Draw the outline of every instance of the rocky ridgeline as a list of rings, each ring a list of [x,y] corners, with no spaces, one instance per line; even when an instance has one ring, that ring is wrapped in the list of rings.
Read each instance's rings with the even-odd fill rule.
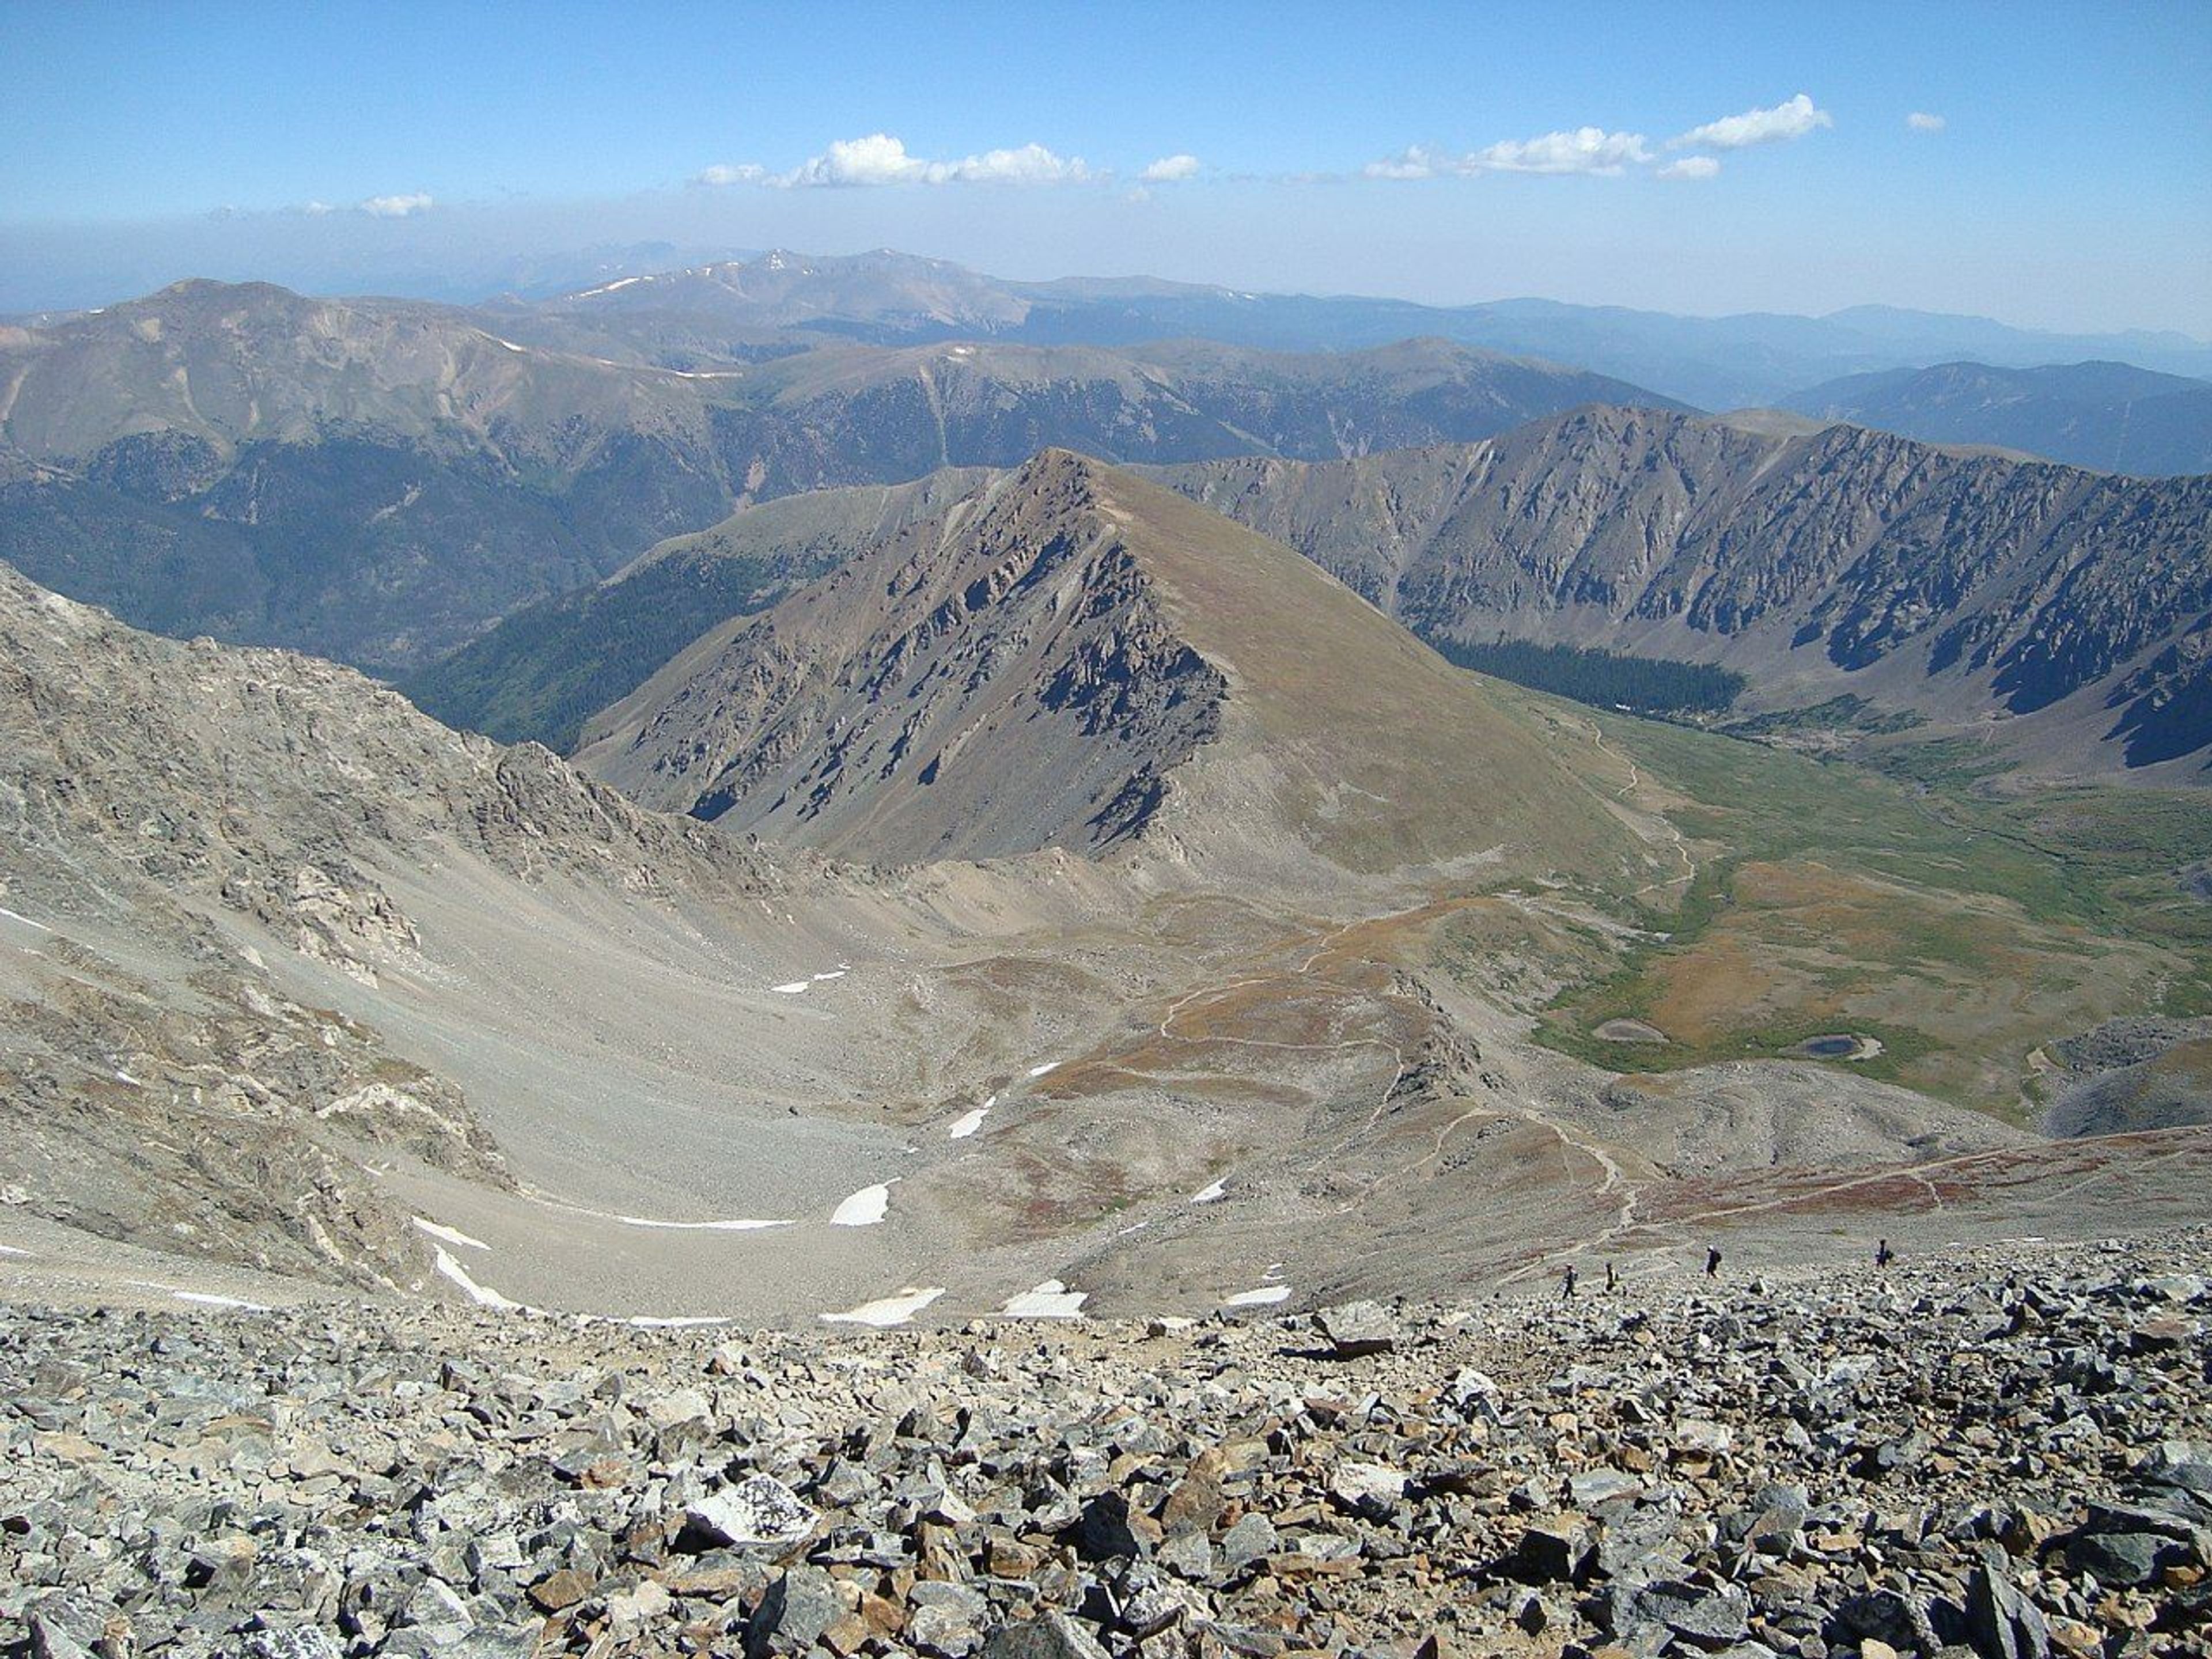
[[[164,1655],[369,1656],[921,1654],[933,1656],[1420,1654],[2079,1656],[2204,1652],[2212,1622],[2212,1395],[2204,1343],[2212,1302],[2203,1231],[2121,1247],[2011,1246],[1755,1284],[1648,1279],[1612,1292],[1448,1309],[1359,1307],[1279,1322],[1139,1327],[972,1324],[961,1332],[746,1335],[359,1305],[268,1313],[0,1312],[0,1644],[47,1659]]]

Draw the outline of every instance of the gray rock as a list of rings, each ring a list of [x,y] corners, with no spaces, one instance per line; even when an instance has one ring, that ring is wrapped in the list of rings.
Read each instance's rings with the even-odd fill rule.
[[[1969,1633],[1980,1659],[2047,1659],[2050,1644],[2049,1629],[2042,1613],[2020,1592],[2003,1570],[1985,1553],[1983,1563],[1976,1567],[1969,1582],[1966,1609]]]
[[[1316,1324],[1336,1357],[1343,1358],[1392,1352],[1397,1345],[1398,1329],[1382,1306],[1371,1301],[1361,1300],[1323,1310],[1316,1316]]]
[[[1579,1582],[1588,1572],[1595,1554],[1595,1542],[1591,1526],[1577,1516],[1563,1516],[1533,1526],[1522,1536],[1509,1569],[1516,1577],[1533,1584]]]
[[[2147,1585],[2155,1582],[2163,1566],[2186,1559],[2187,1548],[2162,1534],[2146,1532],[2077,1533],[2065,1546],[2065,1559],[2071,1571],[2087,1573],[2102,1584],[2123,1588]]]
[[[842,1618],[847,1609],[845,1595],[830,1575],[814,1566],[793,1566],[784,1571],[768,1588],[757,1614],[747,1625],[747,1654],[755,1659],[762,1656],[803,1653]]]
[[[762,1473],[708,1496],[690,1507],[686,1515],[687,1529],[718,1546],[783,1547],[799,1542],[811,1534],[820,1517],[782,1481]]]
[[[1381,1463],[1348,1462],[1337,1464],[1329,1473],[1328,1485],[1328,1496],[1346,1510],[1376,1520],[1385,1519],[1394,1512],[1406,1492],[1407,1482],[1404,1474]]]
[[[1600,1468],[1577,1472],[1568,1478],[1567,1489],[1570,1500],[1579,1509],[1589,1510],[1640,1496],[1646,1489],[1643,1480],[1615,1469]]]
[[[1264,1515],[1249,1512],[1227,1530],[1220,1542],[1224,1567],[1233,1573],[1253,1561],[1277,1553],[1280,1542],[1275,1527]]]
[[[1079,1625],[1061,1613],[1049,1611],[1036,1620],[1008,1626],[994,1635],[983,1648],[983,1659],[1109,1659],[1105,1650]]]

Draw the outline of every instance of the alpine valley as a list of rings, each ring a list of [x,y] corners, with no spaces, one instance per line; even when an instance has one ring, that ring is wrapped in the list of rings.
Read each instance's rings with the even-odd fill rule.
[[[133,301],[0,328],[0,1654],[131,1656],[1288,1655],[2128,1656],[2195,1651],[2207,1618],[2206,1241],[2212,1233],[2212,405],[2204,347],[2163,337],[2046,337],[1917,313],[1704,320],[1522,302],[1454,310],[1120,281],[1007,283],[935,260],[769,253],[460,306],[189,280]]]

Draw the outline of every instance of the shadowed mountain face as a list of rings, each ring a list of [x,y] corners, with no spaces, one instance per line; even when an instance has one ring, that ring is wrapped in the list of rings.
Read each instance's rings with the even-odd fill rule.
[[[1449,859],[1497,848],[1577,869],[1620,860],[1626,848],[1602,802],[1548,758],[1539,734],[1345,588],[1285,548],[1136,478],[1063,452],[1049,452],[896,533],[767,613],[711,630],[587,730],[580,762],[646,803],[852,856],[884,860],[998,856],[1053,845],[1091,853],[1148,830],[1252,845],[1297,844],[1358,870]]]
[[[508,611],[605,576],[664,538],[709,526],[738,504],[826,486],[909,480],[946,465],[1012,465],[1054,442],[1116,459],[1163,462],[1245,453],[1326,455],[1482,435],[1595,398],[1666,403],[1616,380],[1431,341],[1339,356],[1298,357],[1192,343],[1130,351],[992,344],[887,349],[848,344],[759,361],[654,353],[563,321],[392,301],[313,301],[270,286],[187,283],[128,305],[0,336],[0,547],[32,577],[160,631],[296,647],[390,674],[442,657]]]
[[[1747,674],[1756,705],[1809,704],[1850,689],[1938,720],[1972,724],[2025,757],[2079,772],[2156,763],[2203,750],[2212,726],[2188,716],[2202,704],[2212,573],[2203,556],[2212,478],[2143,482],[1942,449],[1852,427],[1771,437],[1717,421],[1602,410],[1541,422],[1480,446],[1330,463],[1231,462],[1167,471],[1163,481],[1304,551],[1419,631],[1468,638],[1523,637],[1719,663]]]
[[[1810,388],[1784,399],[1784,407],[1818,417],[1843,420],[1931,441],[1996,446],[2086,467],[2139,476],[2175,476],[2212,472],[2212,383],[2106,362],[2014,369],[1973,362],[1952,362],[1925,368],[1850,377]]]

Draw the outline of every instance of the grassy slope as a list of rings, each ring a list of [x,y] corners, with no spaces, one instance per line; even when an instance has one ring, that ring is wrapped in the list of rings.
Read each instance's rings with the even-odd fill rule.
[[[1677,910],[1651,916],[1671,936],[1635,951],[1616,971],[1569,992],[1544,1017],[1545,1040],[1601,1064],[1662,1068],[1784,1051],[1813,1035],[1851,1030],[1880,1038],[1885,1053],[1855,1068],[1972,1105],[2014,1115],[2040,1044],[2120,1013],[2212,1011],[2212,905],[2188,892],[2182,872],[2212,855],[2212,797],[2199,793],[2077,788],[2009,799],[1948,781],[1917,790],[1849,764],[1827,763],[1667,725],[1598,715],[1607,742],[1671,783],[1685,799],[1670,815],[1697,851],[1699,874]],[[1615,1016],[1649,1020],[1673,1039],[1665,1048],[1628,1048],[1595,1038],[1595,1028]]]
[[[1503,866],[1601,884],[1645,878],[1640,846],[1611,811],[1607,793],[1587,772],[1588,755],[1553,746],[1545,722],[1528,716],[1517,689],[1458,671],[1343,585],[1290,549],[1128,472],[1097,471],[1109,502],[1132,520],[1132,533],[1179,633],[1232,676],[1231,705],[1247,710],[1289,793],[1281,805],[1316,848],[1351,869],[1382,870],[1500,848]]]

